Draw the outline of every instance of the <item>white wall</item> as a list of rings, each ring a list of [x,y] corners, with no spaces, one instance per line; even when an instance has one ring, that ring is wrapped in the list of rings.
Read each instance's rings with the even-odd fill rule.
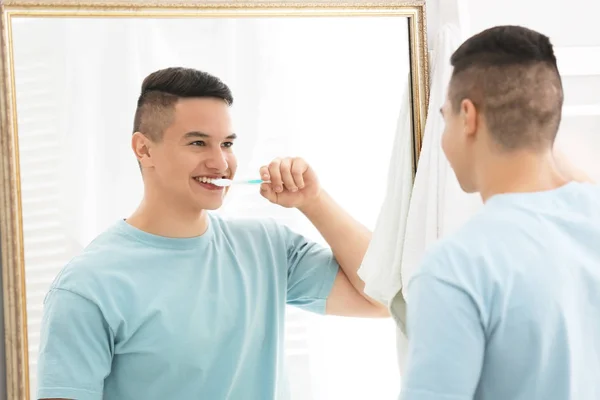
[[[494,25],[508,24],[521,25],[543,32],[552,38],[556,46],[600,46],[600,36],[597,32],[597,17],[600,12],[600,2],[595,0],[451,0],[427,0],[427,8],[428,30],[430,35],[435,35],[439,24],[449,20],[454,20],[458,17],[457,8],[466,11],[466,19],[471,35]]]
[[[466,0],[470,16],[471,31],[475,33],[491,26],[501,24],[510,24],[523,25],[542,32],[551,37],[556,46],[600,46],[600,36],[597,29],[597,21],[600,10],[600,2],[595,0],[496,0]],[[451,0],[440,0],[445,2]]]

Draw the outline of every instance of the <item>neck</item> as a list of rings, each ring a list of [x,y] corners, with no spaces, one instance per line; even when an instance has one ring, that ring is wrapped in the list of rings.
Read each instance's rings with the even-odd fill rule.
[[[478,167],[480,194],[484,202],[494,195],[505,193],[520,193],[546,191],[555,189],[569,182],[558,169],[551,151],[543,153],[537,153],[520,151],[508,155],[504,154],[491,157],[482,165]]]
[[[174,238],[187,238],[200,236],[205,233],[208,227],[208,216],[205,210],[192,210],[177,206],[173,201],[168,201],[152,195],[146,191],[142,201],[136,210],[126,221],[131,225],[145,232],[160,236]]]

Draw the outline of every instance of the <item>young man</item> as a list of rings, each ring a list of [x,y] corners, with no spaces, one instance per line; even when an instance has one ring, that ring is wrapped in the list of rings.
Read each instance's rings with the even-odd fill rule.
[[[140,207],[126,220],[121,220],[100,236],[66,266],[54,282],[46,298],[39,359],[39,399],[56,398],[84,400],[190,399],[273,400],[284,392],[280,371],[283,361],[284,305],[291,304],[313,312],[344,316],[385,317],[388,309],[365,295],[357,271],[369,243],[371,233],[342,210],[319,185],[315,172],[302,159],[281,158],[260,169],[261,178],[272,183],[261,185],[262,196],[281,207],[296,207],[315,225],[332,248],[324,248],[272,221],[254,220],[227,221],[206,212],[220,207],[227,190],[210,184],[213,178],[234,178],[237,163],[233,151],[236,136],[231,125],[229,109],[233,99],[229,88],[217,78],[193,69],[171,68],[155,72],[144,79],[136,113],[132,147],[141,167],[145,191]]]
[[[552,45],[547,37],[523,27],[503,26],[487,30],[467,40],[452,56],[453,73],[446,102],[442,109],[446,124],[442,142],[443,149],[464,191],[479,192],[485,203],[483,210],[457,232],[433,246],[407,288],[407,323],[409,348],[401,398],[405,400],[600,400],[600,186],[573,181],[574,170],[553,155],[553,146],[561,118],[563,90]]]

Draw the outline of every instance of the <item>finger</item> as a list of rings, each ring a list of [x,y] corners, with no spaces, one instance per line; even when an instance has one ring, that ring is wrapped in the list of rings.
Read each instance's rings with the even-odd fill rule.
[[[280,167],[280,171],[283,183],[286,189],[292,192],[296,192],[298,189],[291,172],[292,162],[291,158],[286,158],[281,161]]]
[[[291,170],[291,174],[298,188],[300,189],[304,188],[305,184],[304,179],[304,174],[308,169],[308,165],[303,159],[299,158],[295,158],[292,163]]]
[[[262,166],[259,171],[260,176],[263,181],[270,181],[270,178],[268,166]]]
[[[280,193],[283,189],[283,184],[281,176],[280,169],[281,159],[277,158],[270,163],[268,168],[268,172],[270,176],[271,186],[276,193]]]
[[[276,203],[277,198],[277,194],[272,190],[271,184],[266,183],[262,183],[260,187],[260,192],[263,197],[270,201],[274,203]]]

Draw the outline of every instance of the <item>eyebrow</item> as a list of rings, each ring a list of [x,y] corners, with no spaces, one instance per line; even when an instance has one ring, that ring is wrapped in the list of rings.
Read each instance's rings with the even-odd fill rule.
[[[196,131],[191,131],[193,132],[189,132],[184,135],[185,138],[210,138],[211,136],[205,133]],[[226,137],[226,139],[232,140],[237,138],[237,134],[233,133]]]

